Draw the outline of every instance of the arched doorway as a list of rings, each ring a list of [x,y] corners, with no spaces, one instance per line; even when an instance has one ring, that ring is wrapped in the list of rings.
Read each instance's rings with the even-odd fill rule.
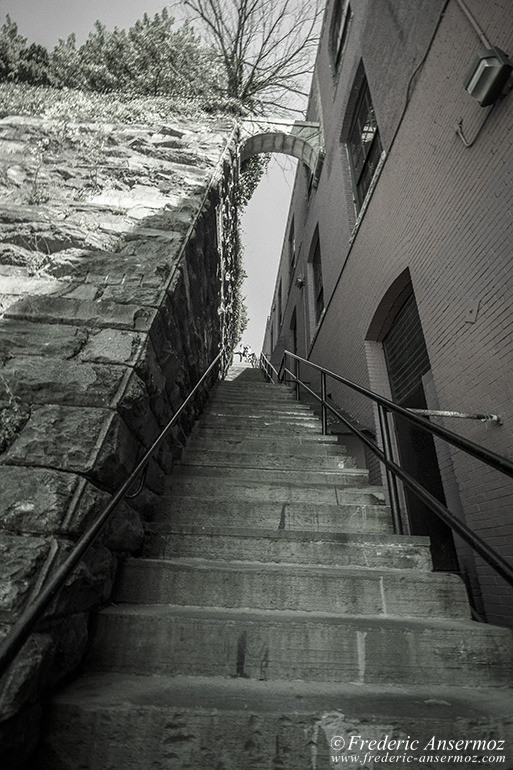
[[[394,283],[385,296],[377,311],[369,332],[379,344],[384,361],[383,371],[386,375],[391,399],[404,408],[429,409],[425,386],[431,379],[431,365],[413,288],[407,270]],[[446,500],[434,441],[432,436],[401,417],[395,417],[395,428],[397,447],[402,467],[444,504]],[[452,530],[411,492],[404,488],[410,533],[430,536],[434,569],[439,570],[457,570],[458,565]]]

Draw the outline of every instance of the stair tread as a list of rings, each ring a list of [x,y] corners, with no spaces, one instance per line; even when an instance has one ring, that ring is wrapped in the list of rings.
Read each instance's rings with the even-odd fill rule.
[[[138,557],[127,559],[123,564],[133,567],[144,569],[145,563],[154,565],[160,563],[164,569],[171,567],[211,572],[215,570],[234,573],[249,572],[281,573],[285,571],[292,575],[320,575],[337,577],[349,576],[362,577],[362,579],[378,579],[384,577],[396,578],[400,576],[405,581],[417,581],[421,583],[450,583],[461,584],[461,578],[456,573],[440,572],[428,572],[421,570],[405,570],[401,568],[383,567],[368,567],[349,565],[298,564],[291,562],[273,563],[245,560],[225,560],[203,559],[199,557],[170,557],[164,558]]]
[[[270,609],[168,604],[142,604],[120,603],[105,607],[98,612],[100,616],[189,618],[200,621],[236,621],[250,624],[255,623],[260,627],[264,624],[330,626],[336,626],[369,630],[389,627],[412,631],[435,630],[439,633],[444,630],[463,633],[467,639],[472,636],[488,636],[503,637],[513,649],[513,642],[510,629],[498,626],[475,622],[469,618],[422,617],[378,614],[343,614],[318,610]]]
[[[61,704],[78,704],[83,710],[101,708],[117,710],[123,704],[140,708],[170,708],[174,707],[212,709],[221,712],[242,709],[261,712],[324,712],[342,708],[346,713],[354,710],[363,718],[378,714],[399,717],[410,717],[414,709],[419,718],[441,717],[445,719],[487,717],[491,715],[511,717],[512,690],[508,688],[491,690],[482,688],[436,687],[380,685],[322,682],[284,681],[261,681],[239,677],[227,678],[217,677],[151,674],[147,675],[128,673],[109,672],[87,674],[55,696],[55,702]]]
[[[213,536],[220,535],[244,538],[266,538],[278,540],[319,541],[346,544],[403,545],[425,547],[429,547],[429,540],[428,536],[412,535],[396,535],[368,533],[320,532],[308,530],[267,529],[228,527],[204,527],[181,525],[177,526],[164,521],[147,523],[144,529],[148,535],[156,532],[160,534],[195,535],[208,535]]]

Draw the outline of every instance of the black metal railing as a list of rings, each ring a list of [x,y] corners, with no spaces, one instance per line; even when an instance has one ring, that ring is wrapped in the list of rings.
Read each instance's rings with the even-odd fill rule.
[[[129,497],[128,492],[140,475],[144,473],[150,461],[170,431],[174,426],[222,357],[223,350],[215,358],[170,420],[136,466],[128,478],[102,510],[95,521],[79,539],[66,558],[46,583],[34,601],[21,614],[11,632],[0,645],[0,674],[1,676],[16,656],[54,597],[88,550],[96,540],[116,507],[125,497]]]
[[[272,382],[278,382],[278,372],[264,354],[260,354],[260,367],[264,373],[267,378]]]
[[[399,504],[398,479],[424,503],[491,566],[509,585],[513,586],[513,566],[482,539],[394,460],[392,439],[388,414],[399,415],[424,431],[445,441],[513,479],[513,462],[439,425],[435,425],[427,419],[399,406],[388,399],[298,355],[285,350],[279,372],[264,355],[262,369],[271,382],[282,383],[286,375],[294,384],[298,399],[303,388],[321,404],[322,431],[326,434],[328,412],[332,414],[354,433],[379,459],[385,467],[390,504],[395,532],[402,535],[402,523]],[[382,449],[364,432],[360,430],[327,400],[327,378],[331,378],[370,399],[377,406],[382,442]],[[321,391],[320,395],[300,379],[300,368],[304,364],[320,374]],[[287,368],[287,357],[294,362],[294,370]]]

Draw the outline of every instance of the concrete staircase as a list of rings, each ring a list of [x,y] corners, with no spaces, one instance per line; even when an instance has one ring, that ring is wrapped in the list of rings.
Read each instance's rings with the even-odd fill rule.
[[[422,537],[394,536],[381,489],[369,485],[367,471],[357,468],[334,438],[321,436],[319,422],[308,408],[295,402],[289,389],[265,383],[257,370],[234,365],[226,381],[219,384],[197,424],[148,531],[143,556],[126,560],[120,572],[113,603],[97,614],[86,672],[52,700],[37,767],[46,770],[139,770],[163,768],[229,770],[317,770],[349,762],[365,768],[381,767],[369,755],[369,742],[380,741],[385,755],[390,740],[402,740],[394,766],[424,767],[420,755],[442,754],[430,740],[484,740],[462,754],[505,756],[496,743],[512,739],[513,644],[510,630],[471,622],[463,583],[457,575],[430,572],[429,543]],[[504,765],[513,768],[511,752]]]

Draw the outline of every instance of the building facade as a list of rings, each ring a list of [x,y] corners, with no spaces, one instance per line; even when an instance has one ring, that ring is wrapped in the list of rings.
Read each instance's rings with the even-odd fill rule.
[[[263,349],[277,367],[286,348],[407,407],[499,414],[503,423],[443,419],[442,425],[493,451],[511,458],[513,454],[513,264],[512,255],[513,95],[508,93],[509,68],[503,52],[513,54],[513,9],[509,0],[484,3],[472,0],[328,0],[306,119],[320,124],[326,154],[318,180],[304,164],[298,164],[288,222]],[[453,448],[396,424],[395,439],[403,464],[503,557],[513,563],[513,483],[507,477]],[[404,528],[414,534],[431,534],[435,568],[460,569],[468,579],[477,613],[491,622],[513,626],[513,592],[497,574],[411,498],[402,496]],[[346,387],[331,382],[330,395],[352,417],[380,437],[372,404]],[[498,62],[476,58],[483,49],[498,57],[499,81],[489,99],[479,90]],[[375,481],[383,472],[372,466]]]

